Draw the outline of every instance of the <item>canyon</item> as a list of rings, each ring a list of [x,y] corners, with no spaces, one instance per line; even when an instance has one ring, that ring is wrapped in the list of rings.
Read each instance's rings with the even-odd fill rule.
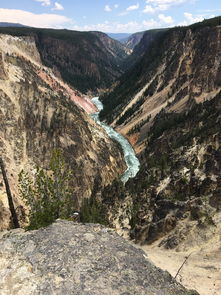
[[[132,38],[136,44],[128,47],[100,32],[81,32],[58,30],[45,30],[29,28],[0,28],[0,88],[1,92],[0,129],[1,144],[0,151],[5,162],[19,217],[24,226],[27,222],[25,205],[19,197],[17,186],[19,170],[25,169],[33,174],[36,165],[47,169],[51,151],[56,148],[63,149],[66,164],[74,173],[73,186],[73,200],[76,204],[76,211],[89,213],[83,205],[93,204],[101,204],[102,213],[105,217],[105,223],[116,230],[118,234],[133,242],[143,249],[156,265],[169,271],[174,276],[187,255],[192,254],[177,279],[189,289],[195,289],[203,295],[217,295],[221,287],[220,275],[221,203],[221,135],[220,131],[221,119],[221,16],[188,26],[148,31]],[[113,132],[123,135],[134,148],[133,155],[140,160],[131,162],[137,172],[121,181],[128,163],[119,144],[108,135]],[[10,217],[3,182],[0,182],[0,229],[11,228]],[[98,95],[101,103],[95,99],[90,99]]]
[[[123,173],[126,168],[122,153],[118,145],[110,139],[106,133],[92,119],[89,115],[97,109],[89,98],[85,97],[54,74],[53,70],[42,64],[40,54],[37,48],[35,39],[31,36],[17,37],[6,35],[0,35],[1,62],[1,75],[0,86],[1,92],[0,133],[1,141],[0,152],[6,166],[12,192],[15,196],[15,205],[22,223],[26,223],[24,203],[19,197],[17,185],[19,172],[24,169],[30,172],[39,166],[47,168],[52,150],[59,148],[63,150],[66,163],[74,171],[73,188],[73,200],[76,204],[77,211],[83,198],[89,197],[96,177],[101,177],[101,185],[108,184],[115,178]],[[10,217],[3,183],[1,180],[1,229],[10,227]]]

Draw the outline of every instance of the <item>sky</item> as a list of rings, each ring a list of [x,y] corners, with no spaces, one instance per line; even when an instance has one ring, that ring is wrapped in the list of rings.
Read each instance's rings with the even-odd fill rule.
[[[169,27],[182,25],[186,25],[216,16],[221,15],[221,0],[56,0],[0,0],[0,22],[12,22],[19,23],[30,26],[46,28],[65,28],[74,30],[87,31],[94,30],[112,33],[131,33],[156,28]]]

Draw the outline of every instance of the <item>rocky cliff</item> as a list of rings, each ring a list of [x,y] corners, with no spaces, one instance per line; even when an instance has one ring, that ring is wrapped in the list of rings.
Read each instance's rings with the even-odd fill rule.
[[[0,270],[1,274],[0,283],[0,289],[1,293],[6,295],[37,294],[70,294],[83,295],[89,294],[93,295],[106,294],[121,295],[119,294],[138,295],[196,295],[196,291],[188,291],[179,284],[167,273],[155,267],[147,258],[144,252],[131,245],[111,230],[98,225],[87,224],[87,225],[58,220],[57,222],[47,228],[31,232],[25,232],[21,230],[16,230],[9,232],[3,232],[1,235],[0,248]]]
[[[160,38],[154,41],[145,54],[141,62],[125,75],[113,92],[102,97],[107,109],[103,111],[103,116],[129,138],[134,145],[140,158],[141,168],[136,178],[128,182],[125,189],[118,186],[107,188],[103,194],[104,200],[110,208],[110,219],[113,224],[130,231],[130,236],[137,241],[149,244],[161,240],[160,245],[169,248],[176,248],[200,245],[202,241],[212,241],[213,234],[220,238],[220,218],[217,217],[221,209],[220,204],[221,166],[220,160],[221,150],[220,118],[221,86],[220,80],[221,72],[220,44],[221,32],[221,17],[195,24],[189,27],[171,29],[162,34]],[[110,192],[114,192],[115,200],[110,204]],[[209,227],[211,234],[205,234]],[[192,242],[187,238],[192,234]],[[115,212],[122,212],[121,216]]]
[[[125,166],[119,146],[110,140],[105,132],[91,119],[89,114],[96,110],[94,106],[89,99],[84,97],[77,91],[70,87],[54,75],[52,71],[41,63],[41,57],[36,45],[35,38],[31,37],[14,37],[7,35],[0,35],[0,61],[1,65],[0,78],[0,153],[6,165],[8,175],[12,190],[15,195],[15,202],[20,218],[24,213],[20,206],[22,202],[18,199],[17,184],[18,173],[24,168],[31,172],[38,165],[47,169],[52,150],[59,147],[63,150],[66,163],[72,170],[74,175],[73,184],[73,199],[79,204],[84,197],[90,196],[95,177],[99,177],[101,185],[107,184],[124,171]],[[7,204],[4,187],[1,179],[1,196],[0,201],[1,213],[1,223],[0,228],[10,227],[9,222]]]
[[[221,86],[220,81],[220,32],[220,18],[215,18],[189,27],[177,28],[165,31],[149,45],[142,59],[124,75],[120,79],[118,84],[110,94],[104,95],[102,99],[105,105],[102,117],[117,126],[121,125],[120,130],[125,134],[130,133],[139,135],[139,141],[142,141],[143,130],[145,132],[150,124],[158,113],[163,109],[170,113],[183,111],[189,108],[192,100],[198,103],[213,98],[219,91]]]
[[[131,49],[133,50],[138,43],[139,45],[139,41],[140,42],[142,38],[145,33],[145,31],[141,32],[138,32],[133,34],[121,41],[126,47]]]
[[[137,176],[123,187],[116,183],[106,187],[102,194],[103,201],[109,211],[109,221],[121,234],[131,238],[136,242],[144,245],[148,249],[152,249],[154,260],[158,265],[175,273],[178,264],[174,265],[175,252],[184,260],[188,253],[193,255],[188,265],[189,272],[183,272],[180,278],[186,286],[193,286],[203,295],[220,293],[220,248],[221,226],[220,212],[221,208],[221,162],[221,135],[220,131],[221,121],[221,59],[220,55],[221,47],[221,17],[187,27],[168,30],[152,43],[140,61],[120,79],[119,83],[112,92],[103,96],[103,101],[106,106],[102,115],[130,140],[134,146],[140,159],[141,167]],[[157,258],[159,246],[161,250],[161,256]]]
[[[123,67],[125,71],[133,67],[137,62],[141,60],[143,56],[149,48],[149,47],[152,43],[152,42],[161,37],[160,36],[168,29],[155,29],[151,30],[148,30],[143,32],[139,32],[131,35],[125,42],[123,42],[127,48],[131,49],[132,53],[127,57],[123,63]]]

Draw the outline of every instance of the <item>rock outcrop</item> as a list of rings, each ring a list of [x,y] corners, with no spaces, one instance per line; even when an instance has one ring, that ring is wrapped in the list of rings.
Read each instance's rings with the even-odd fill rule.
[[[154,266],[147,258],[142,250],[138,249],[131,245],[113,231],[102,226],[93,224],[84,225],[66,221],[59,220],[47,228],[25,233],[23,230],[14,230],[10,232],[3,232],[1,235],[0,248],[0,293],[6,295],[24,295],[51,294],[62,295],[67,294],[84,295],[88,294],[93,295],[107,294],[118,295],[189,295],[199,294],[194,291],[188,291],[179,284],[167,273]]]

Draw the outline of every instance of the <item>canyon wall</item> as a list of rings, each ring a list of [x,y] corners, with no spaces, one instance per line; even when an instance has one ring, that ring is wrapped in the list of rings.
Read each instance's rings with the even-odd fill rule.
[[[0,153],[5,163],[11,187],[15,200],[15,205],[21,218],[24,213],[22,200],[19,199],[17,187],[18,173],[23,169],[33,172],[36,165],[47,168],[52,151],[59,148],[63,150],[66,163],[73,172],[74,176],[72,181],[73,191],[73,198],[79,205],[83,198],[89,196],[93,187],[94,179],[98,177],[101,185],[109,183],[126,169],[122,154],[118,145],[109,139],[106,133],[91,119],[90,114],[96,110],[89,98],[86,98],[55,76],[51,69],[44,66],[34,38],[30,37],[15,37],[7,35],[0,35],[0,61],[1,65],[0,80]],[[9,227],[9,214],[3,182],[1,179],[1,228]]]

